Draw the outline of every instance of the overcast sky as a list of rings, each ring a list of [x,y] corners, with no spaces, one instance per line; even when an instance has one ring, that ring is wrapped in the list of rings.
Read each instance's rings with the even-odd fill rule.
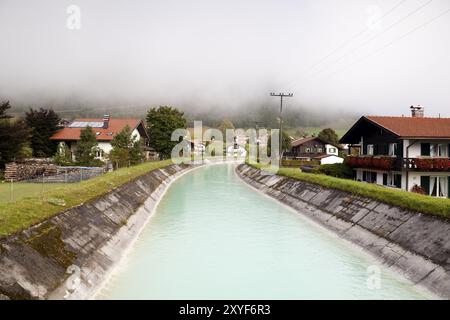
[[[332,110],[348,109],[365,114],[407,114],[410,104],[426,105],[428,115],[442,114],[450,117],[450,4],[447,0],[205,0],[53,0],[0,0],[0,99],[8,99],[15,103],[40,104],[130,105],[151,105],[168,104],[201,108],[212,106],[225,109],[237,108],[266,99],[270,91],[294,92],[295,96],[289,103],[290,109],[302,106]],[[77,5],[81,11],[81,30],[67,28],[67,7]]]

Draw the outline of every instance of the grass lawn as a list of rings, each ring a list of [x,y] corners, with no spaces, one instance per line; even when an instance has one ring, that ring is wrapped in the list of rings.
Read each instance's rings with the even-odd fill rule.
[[[364,183],[351,180],[342,179],[319,174],[302,173],[299,169],[289,168],[281,168],[276,174],[315,184],[328,188],[344,191],[380,201],[390,205],[396,206],[418,212],[430,214],[448,219],[450,218],[450,199],[441,199],[417,194],[400,190],[392,189],[377,185]],[[262,168],[262,165],[252,165],[253,167]]]
[[[41,195],[43,189],[42,184],[36,183],[13,183],[13,201],[17,201],[22,199],[26,197],[32,197]],[[11,202],[11,183],[0,183],[0,202]],[[45,193],[54,189],[63,187],[65,185],[63,184],[46,183],[44,186],[44,193]]]
[[[73,207],[96,198],[105,194],[117,187],[129,182],[153,170],[167,166],[172,164],[171,160],[164,160],[166,161],[150,162],[128,168],[124,168],[89,180],[77,183],[60,186],[46,192],[43,198],[40,195],[40,189],[37,185],[37,193],[33,196],[25,196],[19,201],[13,203],[0,201],[0,237],[6,236],[27,228],[71,207]],[[7,191],[7,200],[9,197],[9,192]]]

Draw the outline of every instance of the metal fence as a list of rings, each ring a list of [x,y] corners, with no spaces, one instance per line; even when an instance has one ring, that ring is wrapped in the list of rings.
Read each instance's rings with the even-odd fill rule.
[[[40,196],[44,199],[44,194],[48,191],[57,187],[61,184],[70,184],[77,183],[88,180],[103,174],[107,171],[105,168],[99,167],[58,167],[55,174],[49,175],[44,173],[40,176],[18,182],[11,179],[0,185],[0,202],[14,202],[25,197],[34,196]]]

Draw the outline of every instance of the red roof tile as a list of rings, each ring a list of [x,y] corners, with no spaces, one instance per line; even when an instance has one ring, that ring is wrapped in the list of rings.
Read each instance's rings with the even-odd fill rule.
[[[366,118],[392,132],[400,137],[409,138],[450,138],[450,118],[424,118],[402,117],[371,116],[367,116]]]
[[[107,129],[99,128],[92,128],[95,133],[100,133],[96,135],[97,141],[111,141],[115,135],[125,128],[127,124],[133,131],[142,121],[138,119],[109,119],[109,125]],[[80,131],[85,128],[74,128],[66,127],[56,132],[50,139],[58,141],[74,141],[79,140],[80,136]],[[76,119],[72,122],[103,122],[103,118],[97,118],[95,119]]]

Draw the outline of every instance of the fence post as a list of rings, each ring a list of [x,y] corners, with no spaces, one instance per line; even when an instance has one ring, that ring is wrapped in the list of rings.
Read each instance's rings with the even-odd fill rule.
[[[14,200],[14,188],[13,183],[14,181],[15,180],[11,179],[10,190],[10,201],[13,202]]]
[[[43,173],[42,176],[42,186],[41,195],[43,201],[44,199],[44,193],[45,177],[45,173]]]
[[[81,168],[80,171],[80,182],[84,181],[83,180],[83,168]]]

